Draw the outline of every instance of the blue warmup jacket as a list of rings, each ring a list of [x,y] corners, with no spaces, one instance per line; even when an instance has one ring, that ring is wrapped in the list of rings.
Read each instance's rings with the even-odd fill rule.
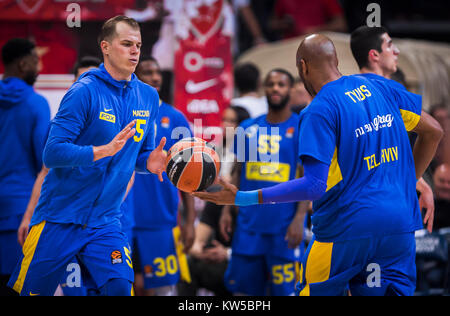
[[[50,117],[50,108],[45,98],[35,92],[32,87],[19,78],[11,77],[0,81],[0,198],[0,223],[6,218],[13,216],[21,216],[25,212],[37,174],[42,169],[42,154],[45,143]],[[0,231],[5,228],[0,224]]]
[[[142,82],[133,74],[131,81],[118,81],[112,78],[102,64],[99,68],[83,74],[78,81],[74,83],[62,100],[59,111],[51,124],[49,136],[44,151],[44,164],[51,169],[43,184],[40,198],[30,225],[35,225],[44,220],[55,223],[70,223],[84,225],[88,227],[99,227],[111,224],[120,224],[121,213],[120,208],[128,182],[134,170],[141,173],[149,173],[146,168],[146,160],[155,146],[155,119],[158,113],[159,97],[155,89]],[[108,144],[132,119],[136,120],[136,133],[116,155],[93,162],[93,147]]]

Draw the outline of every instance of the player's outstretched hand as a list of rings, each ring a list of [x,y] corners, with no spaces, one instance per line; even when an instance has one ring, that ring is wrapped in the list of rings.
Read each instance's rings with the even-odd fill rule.
[[[234,205],[237,191],[238,191],[237,187],[227,182],[220,178],[219,179],[219,183],[224,188],[220,191],[212,193],[208,192],[193,192],[192,195],[206,201],[214,203],[218,205]]]
[[[120,132],[115,136],[111,142],[105,145],[101,146],[93,146],[94,156],[94,161],[101,159],[106,157],[113,156],[123,148],[128,140],[133,137],[136,131],[133,127],[136,123],[136,120],[133,120]]]
[[[160,142],[160,143],[157,148],[152,151],[147,160],[147,169],[151,172],[158,175],[159,180],[163,183],[163,178],[162,174],[165,170],[166,166],[166,162],[167,154],[164,150],[164,147],[166,143],[166,139],[167,138],[163,137]]]

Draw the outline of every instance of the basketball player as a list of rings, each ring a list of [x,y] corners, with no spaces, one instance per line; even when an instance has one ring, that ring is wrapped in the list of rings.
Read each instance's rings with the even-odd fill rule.
[[[154,124],[158,111],[159,98],[155,89],[139,81],[133,73],[140,57],[141,38],[139,24],[134,20],[121,15],[104,22],[99,40],[105,62],[98,69],[87,72],[72,86],[63,99],[58,112],[52,123],[44,154],[44,164],[51,169],[43,184],[41,195],[30,225],[31,229],[23,248],[23,258],[10,279],[9,286],[22,295],[53,295],[68,263],[75,256],[86,266],[102,295],[132,295],[133,272],[128,242],[120,227],[120,206],[133,171],[158,174],[161,181],[166,155],[163,150],[165,139],[155,149],[154,136]]]
[[[225,276],[225,284],[229,291],[235,295],[270,296],[293,296],[300,255],[299,245],[302,239],[305,210],[294,203],[287,203],[282,205],[244,206],[239,208],[236,225],[232,241],[232,255]],[[234,149],[237,159],[235,176],[241,190],[252,190],[262,187],[267,187],[296,178],[298,163],[298,130],[299,118],[297,114],[293,113],[288,105],[290,95],[294,80],[290,73],[282,69],[274,69],[268,75],[263,83],[269,106],[268,114],[244,121],[238,130],[245,131],[245,135],[238,131],[235,138]],[[224,220],[231,217],[228,209],[224,209],[221,221],[221,229],[223,233],[231,223]]]
[[[384,27],[374,27],[362,26],[351,33],[351,47],[352,53],[360,69],[361,73],[373,78],[381,79],[380,76],[389,79],[397,70],[399,50],[390,37],[387,31]],[[427,208],[430,219],[426,218],[428,223],[427,228],[430,233],[433,225],[434,211],[434,201],[433,192],[431,188],[423,178],[419,178],[416,188],[421,194],[419,201],[421,208]],[[398,83],[399,89],[407,89],[399,83]],[[391,85],[396,85],[395,81],[389,80]]]
[[[297,52],[296,61],[299,73],[309,93],[315,98],[300,117],[300,140],[310,140],[299,142],[299,156],[305,170],[305,176],[268,188],[244,192],[223,181],[224,190],[214,194],[202,192],[194,195],[219,204],[249,205],[310,200],[314,201],[312,221],[314,236],[302,261],[302,276],[297,286],[297,293],[301,295],[342,295],[348,287],[353,295],[413,295],[416,277],[414,231],[423,228],[416,191],[416,182],[421,176],[433,157],[442,135],[442,130],[437,122],[421,110],[421,97],[398,88],[385,80],[360,75],[342,76],[337,68],[338,62],[334,45],[326,36],[314,34],[305,38],[301,43]],[[412,153],[407,134],[407,130],[415,132],[419,135]]]
[[[17,236],[15,232],[18,228],[32,190],[33,184],[42,166],[42,153],[44,146],[50,118],[50,109],[46,99],[34,91],[33,86],[39,71],[39,60],[35,45],[28,40],[16,38],[8,41],[2,48],[2,59],[5,69],[0,85],[0,163],[2,167],[0,171],[0,296],[15,294],[6,285],[20,257],[21,247],[17,241]]]
[[[194,223],[196,216],[193,199],[191,195],[180,191],[173,185],[164,172],[164,181],[160,183],[156,175],[144,175],[136,174],[134,185],[128,198],[134,201],[125,204],[134,209],[135,222],[133,232],[135,241],[134,250],[140,262],[140,267],[136,267],[136,281],[135,286],[136,294],[167,296],[175,294],[175,286],[181,278],[189,282],[190,276],[185,253],[191,248],[195,237]],[[156,142],[165,137],[167,141],[163,149],[167,151],[180,139],[192,136],[188,121],[182,113],[172,106],[160,100],[159,113],[156,120]],[[136,69],[136,74],[139,79],[153,87],[159,92],[162,84],[162,74],[158,63],[153,57],[142,57]],[[179,193],[181,195],[184,207],[185,219],[178,224]]]

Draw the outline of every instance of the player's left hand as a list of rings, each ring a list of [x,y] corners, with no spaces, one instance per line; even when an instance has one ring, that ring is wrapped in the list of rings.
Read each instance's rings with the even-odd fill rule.
[[[203,200],[214,203],[218,205],[234,205],[237,191],[238,191],[237,187],[227,182],[220,178],[219,179],[219,183],[224,188],[220,191],[212,193],[208,192],[193,192],[192,195]]]
[[[149,156],[147,160],[147,169],[151,172],[158,175],[159,180],[163,183],[163,179],[162,174],[165,171],[166,167],[166,162],[167,154],[163,149],[165,145],[166,141],[166,137],[163,137],[160,142],[160,143],[157,148],[154,149]]]

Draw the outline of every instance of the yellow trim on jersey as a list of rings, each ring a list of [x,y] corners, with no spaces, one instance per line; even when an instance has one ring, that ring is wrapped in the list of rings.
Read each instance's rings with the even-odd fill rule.
[[[32,227],[27,237],[22,250],[24,257],[21,264],[21,268],[17,279],[13,287],[14,290],[20,294],[22,290],[27,273],[32,260],[39,240],[46,223],[44,220],[40,223]]]
[[[181,232],[179,227],[177,226],[178,227],[174,227],[172,231],[175,244],[175,248],[178,260],[180,272],[180,279],[188,283],[191,283],[191,277],[189,269],[186,255],[183,250],[183,245],[181,239]]]
[[[400,108],[400,112],[402,116],[403,121],[405,125],[405,127],[408,132],[414,129],[417,125],[420,120],[420,115],[416,114],[416,113],[401,109]]]
[[[333,155],[333,156],[329,170],[328,178],[327,183],[327,190],[325,191],[328,191],[336,185],[343,179],[340,167],[338,162],[337,155],[338,152],[336,147],[334,154]]]

